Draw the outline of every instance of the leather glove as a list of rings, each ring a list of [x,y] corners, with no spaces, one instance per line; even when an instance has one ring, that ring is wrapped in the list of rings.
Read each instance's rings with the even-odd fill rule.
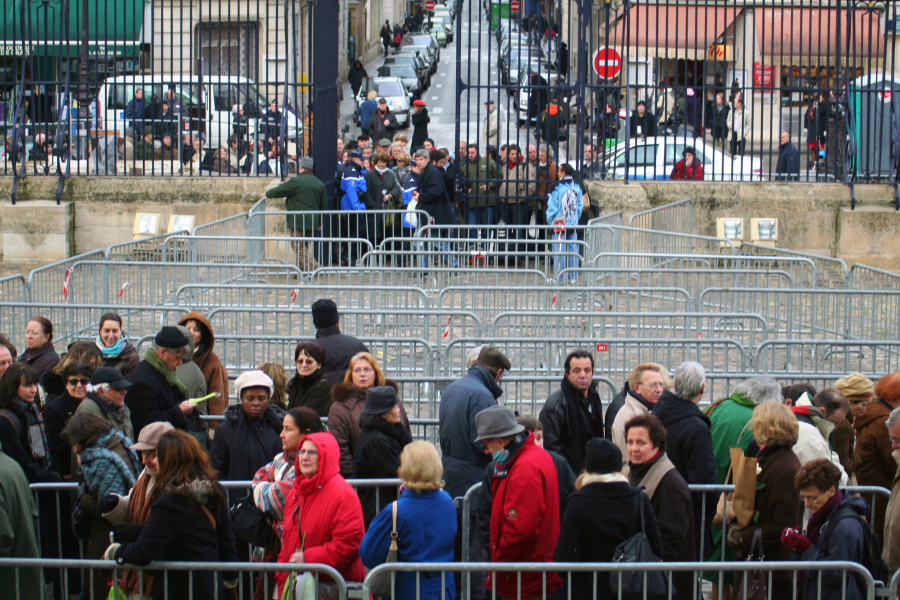
[[[119,496],[115,494],[107,494],[99,499],[97,505],[98,509],[101,514],[106,514],[110,512],[115,509],[118,504],[119,500]]]
[[[783,546],[801,554],[802,553],[814,544],[806,537],[800,533],[799,529],[793,528],[786,528],[783,532],[781,538],[781,542]]]
[[[727,541],[730,547],[735,550],[743,550],[743,545],[741,540],[743,531],[739,524],[733,523],[728,527],[727,534]]]
[[[114,541],[119,544],[130,543],[136,542],[143,529],[143,525],[139,524],[134,524],[123,527],[112,534]]]

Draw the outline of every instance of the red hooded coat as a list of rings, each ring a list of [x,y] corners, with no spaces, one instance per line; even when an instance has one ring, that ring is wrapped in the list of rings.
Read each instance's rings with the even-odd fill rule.
[[[365,533],[363,513],[358,495],[340,474],[340,450],[336,439],[329,433],[314,433],[303,438],[301,444],[308,439],[318,447],[319,463],[318,473],[311,478],[307,478],[300,473],[299,455],[296,466],[296,478],[286,501],[282,547],[278,562],[288,563],[293,554],[301,548],[301,542],[305,534],[304,559],[306,563],[319,563],[332,566],[348,581],[360,582],[364,580],[365,571],[359,556],[359,549]],[[280,571],[276,576],[280,595],[288,574]]]

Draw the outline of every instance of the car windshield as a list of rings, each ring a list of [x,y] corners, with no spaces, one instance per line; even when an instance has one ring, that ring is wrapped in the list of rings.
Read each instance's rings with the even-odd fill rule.
[[[410,65],[386,65],[387,75],[389,76],[405,78],[416,78],[417,75]]]
[[[385,97],[396,97],[405,95],[400,84],[392,81],[390,82],[378,82],[377,87],[378,95]]]

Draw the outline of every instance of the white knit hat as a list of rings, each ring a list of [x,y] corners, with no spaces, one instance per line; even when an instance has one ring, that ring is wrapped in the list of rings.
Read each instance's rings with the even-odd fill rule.
[[[271,378],[265,373],[259,370],[252,370],[246,372],[239,376],[235,382],[236,393],[239,399],[241,398],[242,390],[246,388],[259,387],[265,387],[269,389],[270,395],[274,395],[274,385]]]

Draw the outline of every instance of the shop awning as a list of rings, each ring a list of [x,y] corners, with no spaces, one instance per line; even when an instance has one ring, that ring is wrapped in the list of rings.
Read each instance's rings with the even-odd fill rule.
[[[861,10],[854,11],[852,23],[847,10],[822,8],[765,8],[756,10],[756,30],[760,53],[768,62],[786,65],[838,65],[837,55],[840,47],[841,63],[861,65],[882,63],[885,53],[885,41],[879,21],[880,12]]]
[[[42,56],[80,56],[82,43],[81,19],[83,2],[88,2],[88,48],[91,56],[110,56],[137,57],[140,52],[140,38],[144,17],[144,0],[69,0],[68,18],[62,14],[62,2],[35,3],[28,0],[14,0],[4,4],[3,20],[0,31],[0,53],[9,56],[37,55]]]
[[[710,49],[743,10],[739,7],[686,6],[647,5],[632,5],[627,17],[622,15],[615,29],[611,31],[607,44],[619,48],[627,48],[626,53],[632,56],[652,56],[663,58],[706,60]]]

